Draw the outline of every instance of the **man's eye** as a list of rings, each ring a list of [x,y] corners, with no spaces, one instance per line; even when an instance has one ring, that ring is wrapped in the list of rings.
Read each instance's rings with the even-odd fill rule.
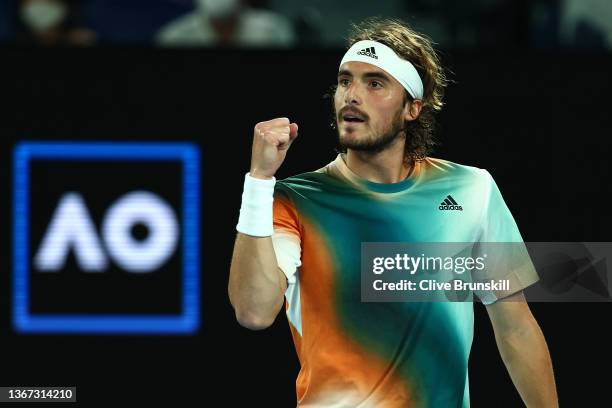
[[[383,85],[378,81],[372,81],[371,84],[372,86],[376,87],[380,87]]]
[[[338,80],[339,85],[344,86],[348,85],[348,79],[339,79],[339,82]]]

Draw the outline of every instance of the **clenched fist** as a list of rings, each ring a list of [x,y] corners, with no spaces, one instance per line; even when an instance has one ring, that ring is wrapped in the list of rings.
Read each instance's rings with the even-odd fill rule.
[[[250,174],[253,177],[265,179],[269,179],[273,177],[284,160],[289,147],[298,134],[298,125],[290,122],[288,118],[277,118],[272,120],[258,123],[254,129]]]

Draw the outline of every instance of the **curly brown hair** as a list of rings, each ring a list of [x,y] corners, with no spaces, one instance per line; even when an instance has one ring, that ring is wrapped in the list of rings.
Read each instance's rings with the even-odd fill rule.
[[[423,105],[419,116],[416,120],[404,122],[407,136],[404,159],[408,162],[423,159],[432,152],[435,144],[435,114],[442,109],[444,91],[448,82],[445,73],[438,56],[433,46],[433,41],[426,36],[415,31],[398,19],[371,17],[357,24],[352,24],[348,37],[348,48],[358,41],[367,40],[377,41],[393,49],[397,55],[413,64],[422,80],[424,90]],[[414,100],[406,90],[404,103]],[[331,88],[335,91],[335,86]]]

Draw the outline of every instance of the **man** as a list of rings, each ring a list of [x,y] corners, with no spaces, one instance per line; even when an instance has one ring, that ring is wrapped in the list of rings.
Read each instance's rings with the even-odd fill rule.
[[[340,145],[347,151],[319,170],[276,181],[274,177],[299,129],[285,117],[256,124],[254,133],[251,168],[247,175],[230,274],[229,295],[239,323],[254,330],[270,326],[286,299],[286,311],[301,366],[297,384],[298,406],[328,407],[469,407],[468,360],[473,334],[473,305],[468,302],[443,302],[365,303],[360,299],[360,259],[362,242],[521,242],[520,234],[491,176],[484,170],[426,156],[432,147],[433,112],[441,109],[445,77],[430,41],[397,21],[371,19],[355,27],[349,41],[349,48],[341,62],[334,97],[335,117]],[[520,292],[538,279],[533,269],[509,268],[505,275],[512,281],[512,291],[480,293],[492,322],[501,356],[524,403],[530,407],[553,407],[558,405],[549,353],[542,334]],[[449,196],[462,206],[463,211],[442,211],[438,206]]]
[[[156,41],[160,46],[173,47],[222,46],[257,47],[287,47],[293,45],[294,39],[294,31],[290,21],[281,15],[268,10],[256,9],[248,6],[249,1],[241,0],[196,0],[194,10],[168,23],[160,29],[156,36]]]
[[[92,46],[96,41],[96,33],[83,25],[79,2],[68,0],[19,0],[19,17],[17,21],[15,40],[16,44],[26,46]]]

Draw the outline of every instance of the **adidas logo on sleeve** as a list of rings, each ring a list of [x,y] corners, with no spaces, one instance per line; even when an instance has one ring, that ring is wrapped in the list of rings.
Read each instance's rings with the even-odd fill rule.
[[[442,201],[439,207],[439,210],[454,210],[463,211],[462,206],[458,205],[458,203],[453,199],[451,195],[447,195],[443,202]]]
[[[356,54],[361,55],[363,55],[371,57],[375,59],[378,59],[378,57],[375,52],[375,47],[371,47],[363,49]]]

